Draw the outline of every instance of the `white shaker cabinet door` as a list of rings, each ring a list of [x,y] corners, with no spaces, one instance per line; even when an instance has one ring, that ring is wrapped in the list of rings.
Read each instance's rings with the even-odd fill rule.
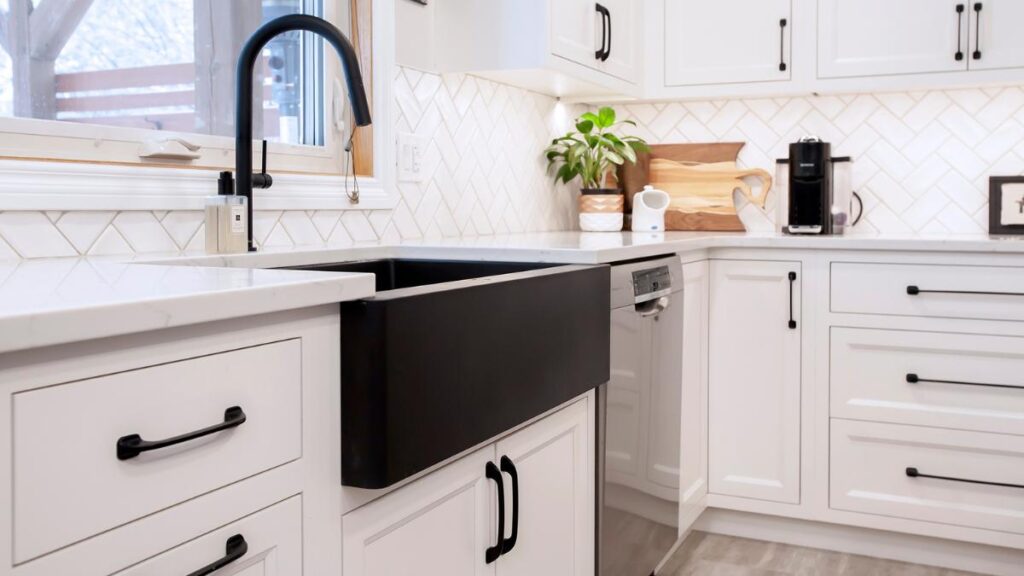
[[[639,80],[640,44],[640,31],[642,3],[635,0],[599,0],[608,11],[608,36],[606,40],[607,57],[600,65],[603,72],[621,79],[635,83]],[[597,36],[601,37],[601,29],[597,28]]]
[[[800,496],[800,420],[801,364],[800,263],[768,261],[711,261],[709,380],[709,485],[710,493],[788,503],[798,503]]]
[[[966,3],[971,12],[970,40],[969,53],[969,69],[974,70],[988,70],[1024,67],[1024,36],[1021,32],[1021,28],[1024,23],[1024,3],[1020,0],[985,0]]]
[[[506,503],[506,538],[510,538],[515,530],[515,542],[507,544],[506,551],[496,563],[497,576],[590,576],[594,574],[594,529],[595,477],[591,418],[594,408],[590,400],[581,400],[560,411],[523,429],[497,443],[497,460],[504,476]],[[513,510],[513,492],[518,488],[518,510]]]
[[[414,576],[431,575],[460,576],[494,576],[494,564],[485,562],[485,551],[497,541],[495,510],[497,505],[495,483],[485,476],[485,467],[493,460],[494,452],[493,444],[343,516],[343,551],[345,576]]]
[[[664,0],[664,32],[665,82],[667,86],[677,86],[790,80],[791,71],[791,35],[792,25],[791,0],[669,0]]]
[[[599,12],[594,0],[555,0],[550,2],[550,14],[551,54],[594,69],[599,69],[600,63],[596,55],[601,45],[602,21],[603,17]]]
[[[965,0],[818,0],[818,77],[831,78],[963,71],[967,69],[970,52],[968,48],[968,32],[971,21],[971,3]]]

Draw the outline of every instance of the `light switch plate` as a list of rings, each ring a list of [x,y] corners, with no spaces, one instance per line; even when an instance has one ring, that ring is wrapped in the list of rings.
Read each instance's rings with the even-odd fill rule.
[[[403,132],[398,134],[398,180],[405,182],[421,182],[425,180],[422,163],[423,158],[427,144],[427,139],[423,136]]]

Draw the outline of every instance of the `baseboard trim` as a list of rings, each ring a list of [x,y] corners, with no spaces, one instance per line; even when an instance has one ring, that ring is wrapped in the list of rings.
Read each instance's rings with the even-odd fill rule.
[[[705,532],[821,549],[998,576],[1020,576],[1024,560],[1024,550],[997,547],[909,534],[736,511],[712,508],[704,512],[693,528]]]

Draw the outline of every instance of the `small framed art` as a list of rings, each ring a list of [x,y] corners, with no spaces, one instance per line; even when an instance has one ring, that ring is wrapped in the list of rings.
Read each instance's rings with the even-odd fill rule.
[[[1024,235],[1024,176],[990,177],[990,191],[989,195],[990,209],[989,234],[1002,235],[1013,234]]]

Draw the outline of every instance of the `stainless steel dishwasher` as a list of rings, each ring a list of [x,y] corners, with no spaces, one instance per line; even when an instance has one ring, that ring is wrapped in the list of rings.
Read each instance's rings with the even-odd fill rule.
[[[599,576],[650,576],[672,549],[678,537],[683,322],[682,267],[678,257],[673,257],[614,265],[611,269],[611,298],[610,381],[598,389],[597,420],[597,564]]]

